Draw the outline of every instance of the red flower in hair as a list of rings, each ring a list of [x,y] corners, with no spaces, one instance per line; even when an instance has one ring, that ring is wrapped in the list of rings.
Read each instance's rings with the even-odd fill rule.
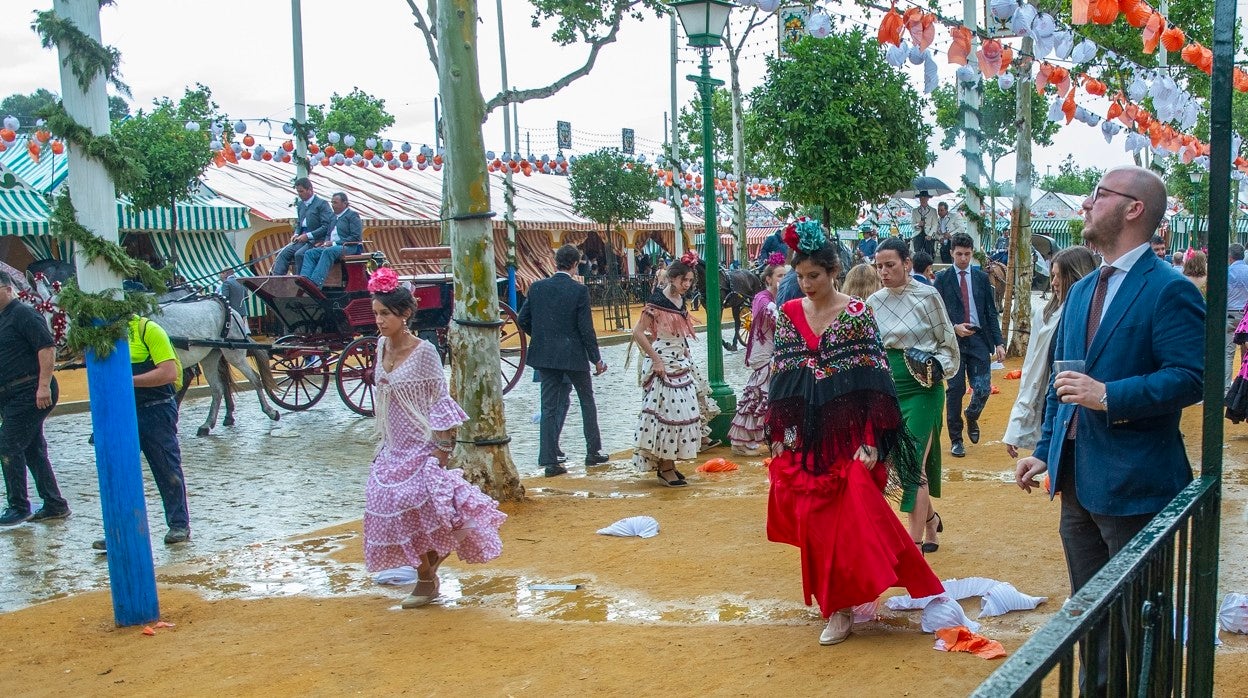
[[[783,230],[782,237],[783,242],[793,251],[797,251],[799,242],[799,235],[796,228],[797,222],[806,220],[804,216],[796,221],[788,224]]]
[[[691,267],[697,266],[699,262],[699,258],[695,250],[688,250],[681,256],[680,261],[684,264]]]

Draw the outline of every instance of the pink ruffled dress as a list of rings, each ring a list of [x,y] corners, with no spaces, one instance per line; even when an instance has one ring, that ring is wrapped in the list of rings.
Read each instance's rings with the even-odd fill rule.
[[[443,556],[454,550],[463,562],[482,563],[498,557],[503,549],[498,531],[507,516],[498,510],[497,503],[464,478],[461,469],[444,469],[436,459],[432,432],[449,430],[463,423],[468,417],[449,394],[440,357],[431,343],[421,341],[404,361],[390,373],[383,368],[386,338],[378,339],[376,370],[377,418],[383,439],[372,465],[366,489],[366,506],[363,524],[366,568],[371,572],[409,565],[419,567],[423,555],[432,550]]]
[[[727,435],[734,446],[748,447],[765,444],[765,426],[769,397],[769,388],[772,372],[771,363],[774,352],[774,338],[777,312],[772,293],[765,289],[756,294],[752,303],[752,321],[745,356],[745,362],[752,372],[737,403],[736,412]]]

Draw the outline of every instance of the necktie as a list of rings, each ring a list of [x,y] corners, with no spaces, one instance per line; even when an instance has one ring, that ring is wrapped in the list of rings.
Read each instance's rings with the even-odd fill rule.
[[[960,294],[964,309],[964,323],[971,323],[969,292],[966,269],[959,272],[960,278]]]
[[[1099,327],[1107,293],[1109,279],[1115,271],[1115,267],[1107,265],[1101,268],[1090,307],[1087,323],[1087,334],[1085,342],[1085,356]],[[1079,414],[1077,407],[1067,433],[1067,439],[1075,439],[1079,422]]]
[[[1090,347],[1099,326],[1103,312],[1108,286],[1108,281],[1115,271],[1115,267],[1107,265],[1101,268],[1090,307],[1087,323],[1087,333],[1085,345],[1085,351]]]

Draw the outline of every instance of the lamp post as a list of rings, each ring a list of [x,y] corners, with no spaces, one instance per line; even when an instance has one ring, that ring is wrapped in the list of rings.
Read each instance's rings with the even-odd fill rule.
[[[720,291],[719,284],[719,244],[717,211],[714,185],[716,168],[712,122],[713,91],[725,83],[710,76],[709,52],[713,48],[719,46],[734,4],[725,0],[675,0],[670,3],[677,13],[691,46],[701,51],[701,72],[687,78],[698,85],[702,109],[702,126],[704,225],[706,280],[706,295],[708,375],[712,396],[722,412],[711,424],[711,438],[725,441],[730,424],[735,412],[735,394],[724,381]]]
[[[1200,225],[1198,208],[1200,185],[1203,180],[1203,172],[1197,168],[1190,171],[1190,180],[1193,185],[1192,195],[1193,199],[1193,223],[1195,227],[1195,236],[1197,244],[1197,249],[1203,250],[1206,246],[1206,241]],[[1189,239],[1189,246],[1192,244]]]

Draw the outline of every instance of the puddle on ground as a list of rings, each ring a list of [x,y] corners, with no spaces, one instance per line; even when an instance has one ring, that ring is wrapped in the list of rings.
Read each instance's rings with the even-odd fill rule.
[[[1015,480],[1014,470],[1003,471],[957,470],[945,470],[943,474],[943,481],[948,482],[1002,482],[1013,484]]]
[[[345,541],[355,537],[355,532],[302,540],[282,545],[255,544],[242,549],[162,568],[157,577],[158,582],[192,587],[207,598],[256,598],[299,595],[320,596],[371,593],[377,588],[361,564],[342,563],[331,559],[327,555],[342,548]]]
[[[603,493],[580,490],[569,490],[547,487],[527,487],[526,493],[545,496],[557,496],[594,499],[598,498],[615,499],[643,498],[650,496],[646,493],[636,492],[629,493],[616,491]]]

